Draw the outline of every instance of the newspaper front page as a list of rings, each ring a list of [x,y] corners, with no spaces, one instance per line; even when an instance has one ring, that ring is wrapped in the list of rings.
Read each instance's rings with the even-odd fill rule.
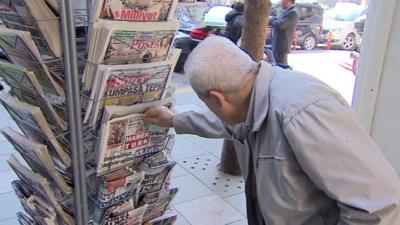
[[[121,20],[128,21],[165,21],[171,18],[177,4],[177,0],[100,0],[95,2],[94,11],[94,20],[99,19]]]
[[[66,130],[67,126],[66,122],[63,118],[63,110],[57,107],[53,107],[49,99],[45,94],[36,77],[34,73],[28,71],[24,68],[16,65],[0,61],[0,75],[11,88],[13,92],[18,99],[22,101],[41,108],[49,123],[57,127],[61,130]],[[55,112],[57,108],[58,112]]]

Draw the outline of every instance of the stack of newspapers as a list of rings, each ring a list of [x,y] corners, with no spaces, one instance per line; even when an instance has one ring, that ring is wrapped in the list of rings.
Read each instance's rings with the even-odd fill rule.
[[[98,131],[97,154],[97,178],[98,188],[94,213],[94,222],[98,224],[174,224],[177,215],[164,215],[178,190],[170,186],[170,179],[175,162],[169,158],[174,138],[171,130],[144,122],[144,112],[149,108],[155,106],[164,106],[172,108],[174,100],[174,87],[169,83],[180,52],[172,48],[175,35],[180,24],[173,19],[175,8],[177,4],[177,0],[137,0],[133,1],[121,0],[95,1],[92,17],[87,62],[83,78],[83,87],[87,97],[84,123]]]
[[[149,107],[160,106],[173,108],[175,89],[170,80],[180,52],[172,47],[179,23],[172,19],[178,0],[94,0],[91,23],[80,23],[75,25],[89,24],[87,36],[87,58],[83,60],[85,67],[81,74],[82,80],[81,98],[83,103],[85,165],[87,169],[91,224],[101,225],[111,224],[120,225],[171,225],[177,220],[177,215],[165,213],[178,190],[170,185],[171,174],[176,162],[170,159],[174,138],[171,130],[143,122],[144,113]],[[25,162],[13,155],[7,161],[19,178],[11,184],[25,211],[16,213],[20,224],[71,225],[75,224],[73,193],[72,163],[70,148],[63,65],[59,16],[60,10],[59,0],[0,0],[0,20],[6,27],[0,27],[0,48],[6,59],[0,61],[0,78],[9,91],[0,93],[0,103],[19,127],[1,127],[0,132],[15,148]]]

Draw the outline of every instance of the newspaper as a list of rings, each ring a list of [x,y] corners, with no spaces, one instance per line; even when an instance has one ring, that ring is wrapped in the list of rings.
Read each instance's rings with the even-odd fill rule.
[[[46,145],[39,144],[35,142],[28,139],[19,133],[18,133],[9,127],[4,127],[0,131],[3,135],[16,149],[20,153],[24,159],[32,169],[33,171],[42,175],[48,177],[53,181],[55,185],[64,196],[68,195],[72,192],[72,188],[66,182],[63,177],[57,169],[48,150]]]
[[[170,57],[166,62],[161,62],[137,65],[138,64],[118,65],[102,65],[98,66],[89,101],[84,120],[85,124],[90,119],[90,125],[94,126],[104,106],[114,105],[115,106],[128,106],[136,104],[150,102],[162,99],[165,95],[165,90],[172,76],[173,70],[179,56],[180,51],[172,51],[173,57]]]
[[[36,44],[41,52],[48,55],[58,57],[62,57],[62,51],[60,27],[59,20],[47,4],[45,0],[2,0],[0,3],[0,8],[7,9],[0,13],[0,17],[5,25],[9,28],[18,30],[29,31],[32,35]]]
[[[170,190],[163,190],[155,192],[150,193],[145,195],[144,196],[139,205],[142,205],[147,204],[148,206],[147,210],[145,212],[143,217],[143,221],[149,221],[158,217],[162,216],[165,212],[178,191],[178,187]]]
[[[171,109],[173,108],[174,98],[175,97],[168,97],[170,98],[165,98],[161,100],[157,101],[150,102],[138,104],[130,106],[105,106],[103,115],[101,123],[104,124],[108,122],[110,120],[119,117],[121,117],[132,114],[144,113],[147,109],[157,106],[165,106]]]
[[[25,184],[29,184],[29,187],[33,190],[33,194],[40,197],[46,201],[52,207],[53,207],[57,214],[65,224],[70,225],[75,225],[73,217],[65,212],[60,205],[60,201],[57,198],[52,189],[46,178],[45,178],[38,174],[33,172],[19,162],[17,158],[13,155],[11,155],[7,162],[17,175]]]
[[[141,185],[140,194],[145,194],[153,192],[160,191],[164,186],[168,176],[173,169],[177,162],[171,161],[167,163],[159,166],[151,167],[144,168],[145,174],[144,178]]]
[[[0,96],[0,101],[27,137],[32,140],[40,143],[45,145],[49,144],[52,148],[54,155],[60,160],[65,167],[71,167],[71,159],[66,149],[62,147],[60,143],[57,139],[46,120],[40,108],[20,101],[10,96]]]
[[[44,200],[37,196],[33,195],[31,195],[25,202],[21,200],[21,203],[26,206],[24,207],[30,216],[39,224],[54,225],[58,225],[56,212],[55,212],[54,208],[47,204]]]
[[[54,80],[47,66],[44,62],[35,44],[32,39],[30,33],[24,31],[20,31],[6,28],[0,28],[0,48],[2,48],[11,62],[26,68],[29,72],[30,71],[34,72],[43,90],[46,95],[50,100],[65,97],[65,92],[63,88]],[[51,102],[56,105],[57,101],[56,101]],[[64,101],[66,99],[61,99]]]
[[[143,215],[146,210],[148,206],[144,205],[138,208],[134,208],[133,202],[132,200],[128,200],[118,205],[112,207],[107,210],[104,215],[101,225],[141,225],[143,221]]]
[[[137,172],[135,173],[130,173],[129,175],[125,174],[121,174],[118,178],[118,176],[111,180],[104,178],[101,182],[98,195],[98,208],[106,208],[113,205],[130,198],[135,197],[135,194],[137,194],[142,182],[144,178],[144,172]]]
[[[168,214],[154,219],[145,223],[144,225],[173,225],[177,220],[178,216],[173,214]]]
[[[177,4],[177,0],[98,0],[100,1],[95,1],[93,17],[93,20],[100,19],[120,20],[129,21],[165,21],[172,18]]]
[[[89,90],[92,86],[97,66],[100,64],[110,64],[147,63],[163,61],[167,58],[169,51],[172,46],[176,31],[180,25],[177,21],[159,22],[150,22],[132,23],[123,21],[119,22],[103,20],[99,20],[92,25],[90,35],[88,55],[88,61],[91,62],[87,64],[84,73],[84,86],[85,90]]]
[[[160,127],[156,125],[144,122],[143,120],[145,108],[142,108],[138,105],[130,108],[137,108],[137,112],[126,110],[126,114],[122,113],[121,117],[114,118],[102,124],[97,148],[98,152],[98,162],[97,173],[100,174],[124,167],[130,164],[137,164],[165,149],[169,146],[170,129]],[[112,117],[112,113],[107,113],[107,116]],[[113,112],[116,114],[121,113],[117,110]]]
[[[30,104],[41,108],[49,123],[58,127],[64,131],[68,128],[65,120],[60,116],[64,112],[59,108],[54,108],[45,94],[36,77],[34,73],[28,71],[23,67],[8,63],[0,61],[0,75],[4,80],[11,88],[15,96],[20,100]],[[58,112],[55,110],[58,109]]]
[[[29,216],[22,212],[17,212],[17,219],[19,223],[19,224],[24,225],[35,225],[35,223]]]

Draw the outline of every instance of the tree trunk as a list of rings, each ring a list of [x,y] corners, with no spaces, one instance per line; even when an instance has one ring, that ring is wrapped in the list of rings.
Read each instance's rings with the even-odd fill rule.
[[[251,55],[256,62],[263,59],[265,43],[266,42],[267,30],[269,11],[271,4],[270,0],[245,0],[245,17],[242,35],[241,47]]]
[[[245,17],[242,35],[241,46],[244,50],[248,52],[255,61],[259,61],[263,59],[265,43],[266,41],[267,30],[269,11],[271,4],[270,0],[245,0]],[[232,141],[224,140],[223,149],[222,148],[220,167],[219,165],[219,170],[225,173],[233,175],[239,175],[241,174],[237,156],[235,151],[234,146]]]

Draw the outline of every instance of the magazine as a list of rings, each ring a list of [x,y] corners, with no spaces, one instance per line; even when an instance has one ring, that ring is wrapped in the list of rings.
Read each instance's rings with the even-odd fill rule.
[[[33,172],[19,162],[17,158],[12,154],[7,161],[10,166],[17,175],[25,184],[29,184],[29,187],[33,190],[33,194],[40,197],[48,202],[51,207],[53,207],[57,214],[62,220],[62,221],[68,225],[75,225],[73,217],[65,212],[60,205],[60,203],[47,180],[47,179],[38,174]]]
[[[148,206],[147,210],[145,212],[143,217],[143,221],[149,221],[163,215],[169,206],[171,201],[172,201],[179,189],[175,188],[174,189],[168,190],[163,190],[146,194],[141,201],[139,205],[142,205],[147,204]]]
[[[8,63],[0,61],[0,75],[4,80],[11,88],[13,93],[19,100],[41,108],[49,123],[58,127],[64,131],[68,128],[65,120],[63,118],[63,110],[60,108],[54,108],[45,94],[36,77],[34,73],[28,71],[23,67]],[[56,109],[59,109],[57,114]]]
[[[91,120],[90,125],[94,126],[104,106],[128,106],[141,103],[156,101],[162,99],[165,95],[165,90],[168,85],[173,73],[173,69],[179,56],[180,51],[173,51],[173,56],[164,62],[152,63],[140,65],[136,64],[120,65],[102,65],[98,66],[90,97],[84,120],[85,124],[89,119]]]
[[[21,201],[21,203],[30,216],[39,224],[54,225],[58,225],[56,212],[55,212],[54,208],[49,205],[41,198],[37,196],[33,195],[32,195],[25,201]]]
[[[105,212],[101,225],[141,225],[143,222],[143,215],[146,210],[148,206],[144,205],[138,208],[135,208],[132,200],[128,200],[110,208]]]
[[[52,180],[64,197],[72,192],[72,187],[68,185],[56,167],[46,145],[39,144],[26,138],[26,137],[15,131],[9,127],[4,127],[0,131],[3,135],[17,150],[32,169],[33,171],[42,175],[48,177]]]
[[[41,57],[41,56],[29,32],[21,31],[5,28],[0,27],[0,48],[2,48],[11,62],[26,68],[26,70],[34,72],[44,92],[49,99],[57,99],[57,97],[65,97],[65,92],[63,88],[54,80],[47,66]]]
[[[174,225],[177,220],[178,216],[173,214],[168,214],[154,219],[145,223],[144,225]]]
[[[97,66],[100,64],[128,64],[147,63],[163,61],[167,58],[169,51],[172,46],[176,31],[180,25],[177,21],[159,22],[150,22],[132,23],[123,21],[119,22],[103,20],[99,20],[92,25],[90,35],[88,57],[89,62],[86,66],[84,73],[84,86],[85,90],[89,90],[92,86]]]
[[[32,140],[40,143],[45,145],[49,144],[52,148],[54,155],[62,162],[65,167],[71,167],[71,159],[68,152],[65,150],[68,148],[63,148],[60,143],[57,139],[49,125],[46,120],[40,108],[17,100],[17,99],[10,96],[0,96],[0,101],[27,137]]]
[[[123,174],[125,173],[119,174],[113,173],[112,172],[113,176],[109,175],[103,178],[100,184],[98,195],[98,208],[106,208],[113,205],[130,198],[135,197],[135,194],[137,194],[142,182],[144,178],[144,172],[128,172],[128,174]],[[110,180],[111,176],[114,179]]]
[[[93,13],[93,20],[100,19],[120,20],[129,21],[165,21],[172,18],[177,4],[177,0],[100,0],[95,2]]]
[[[62,56],[62,51],[60,27],[59,20],[44,0],[38,0],[34,1],[30,0],[4,0],[0,2],[0,8],[7,9],[0,13],[0,17],[6,26],[6,27],[18,30],[26,30],[31,33],[35,42],[42,54],[46,54],[51,56],[60,57]]]

